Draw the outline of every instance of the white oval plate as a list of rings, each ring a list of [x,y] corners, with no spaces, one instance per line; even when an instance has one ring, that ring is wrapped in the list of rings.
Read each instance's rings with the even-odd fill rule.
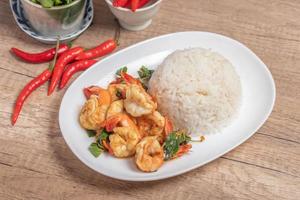
[[[205,164],[219,157],[237,146],[246,140],[256,132],[263,124],[271,113],[275,99],[275,85],[271,73],[263,62],[250,50],[242,44],[234,40],[224,36],[212,33],[204,32],[181,32],[161,36],[141,42],[118,52],[98,62],[91,68],[82,74],[69,88],[65,94],[62,101],[59,113],[59,122],[62,134],[66,142],[75,155],[84,163],[94,170],[104,175],[118,179],[134,181],[146,181],[162,179],[178,175],[196,168]],[[200,47],[209,49],[218,52],[230,60],[240,77],[243,91],[243,98],[238,117],[233,121],[231,125],[224,129],[219,133],[207,136],[205,142],[201,143],[194,143],[190,153],[179,158],[165,163],[157,172],[149,173],[143,173],[137,169],[132,159],[118,159],[104,153],[98,158],[94,158],[87,149],[93,140],[87,136],[86,131],[81,128],[78,119],[80,110],[85,101],[82,89],[87,86],[94,85],[106,86],[113,79],[115,71],[122,66],[128,65],[129,73],[134,75],[142,64],[154,69],[167,55],[177,49],[191,48],[189,47]]]

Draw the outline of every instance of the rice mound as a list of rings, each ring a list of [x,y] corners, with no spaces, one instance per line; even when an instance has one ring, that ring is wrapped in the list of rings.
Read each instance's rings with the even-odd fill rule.
[[[218,132],[222,128],[228,125],[237,113],[239,109],[241,97],[241,85],[239,77],[231,63],[221,55],[210,50],[199,48],[192,48],[185,50],[178,50],[169,55],[155,71],[149,82],[149,92],[157,99],[159,112],[160,111],[171,119],[176,129],[186,129],[189,133],[198,135]]]

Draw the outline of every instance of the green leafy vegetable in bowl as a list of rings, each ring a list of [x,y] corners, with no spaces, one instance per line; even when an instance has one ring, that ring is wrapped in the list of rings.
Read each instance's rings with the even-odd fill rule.
[[[39,4],[43,7],[46,8],[50,8],[55,6],[59,6],[71,4],[73,2],[77,0],[31,0],[31,2],[38,4]]]

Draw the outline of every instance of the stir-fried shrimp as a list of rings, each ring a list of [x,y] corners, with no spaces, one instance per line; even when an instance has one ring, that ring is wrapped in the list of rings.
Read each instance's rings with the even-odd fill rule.
[[[153,172],[157,170],[162,166],[164,161],[173,159],[181,156],[189,152],[192,147],[190,143],[191,137],[183,130],[175,131],[172,122],[167,115],[162,115],[157,109],[157,102],[154,96],[149,95],[145,87],[153,72],[142,66],[138,73],[140,78],[136,78],[126,73],[123,68],[116,73],[117,78],[108,85],[107,90],[97,86],[91,86],[83,89],[87,100],[80,113],[80,123],[83,128],[90,130],[96,130],[95,141],[90,145],[89,150],[95,157],[99,156],[101,152],[106,151],[110,154],[118,158],[124,158],[134,156],[134,160],[138,169],[144,172]]]
[[[108,105],[100,105],[99,102],[98,97],[95,95],[91,95],[89,99],[86,102],[81,111],[80,116],[80,123],[82,127],[87,129],[90,130],[95,130],[98,128],[99,128],[100,123],[104,121],[106,116],[106,112],[108,108]]]
[[[112,102],[108,109],[106,117],[107,119],[113,116],[114,115],[121,113],[123,113],[124,109],[124,107],[123,100],[119,100]]]
[[[117,127],[113,129],[113,134],[109,135],[110,145],[114,156],[121,158],[127,157],[131,156],[135,154],[135,149],[140,139],[139,133],[133,128],[129,127]]]
[[[128,87],[128,85],[124,84],[111,84],[108,86],[108,90],[110,94],[112,101],[115,101],[120,99],[124,99],[126,96],[126,90]]]
[[[112,116],[106,120],[105,121],[102,125],[108,132],[114,131],[112,130],[116,127],[129,127],[135,129],[138,133],[138,127],[136,125],[128,115],[124,113],[120,113]]]
[[[138,117],[137,123],[138,121],[138,126],[140,133],[144,136],[157,136],[159,141],[162,142],[163,142],[164,137],[163,133],[165,128],[165,119],[158,111],[154,111],[154,112],[148,115],[143,116],[139,118]]]
[[[156,136],[148,136],[144,138],[137,144],[136,149],[135,160],[137,167],[141,170],[145,172],[151,172],[155,171],[159,169],[163,163],[164,153],[163,154],[163,149],[158,140]]]
[[[106,114],[108,109],[111,102],[111,100],[110,95],[108,91],[99,87],[94,87],[93,85],[93,91],[94,92],[90,93],[89,99],[86,102],[81,111],[80,116],[80,122],[82,126],[83,127],[90,130],[94,130],[98,129],[100,124],[106,119]]]
[[[127,112],[134,117],[138,117],[152,113],[157,107],[157,105],[152,99],[150,95],[145,91],[143,87],[140,86],[135,84],[131,84],[126,91],[126,98],[124,101],[124,106]]]

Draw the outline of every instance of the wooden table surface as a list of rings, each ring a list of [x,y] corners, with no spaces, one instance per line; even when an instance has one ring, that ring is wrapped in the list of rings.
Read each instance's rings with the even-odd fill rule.
[[[193,30],[216,32],[233,38],[245,44],[257,54],[268,66],[275,80],[277,92],[276,104],[270,117],[254,136],[238,147],[220,158],[204,166],[179,176],[164,180],[145,183],[126,182],[112,179],[96,173],[87,167],[76,158],[64,142],[58,124],[58,113],[60,102],[65,91],[57,92],[49,98],[46,94],[46,86],[42,86],[27,100],[17,123],[13,128],[9,123],[15,99],[24,85],[46,68],[48,64],[33,65],[18,61],[8,51],[13,46],[32,51],[38,51],[49,47],[30,38],[17,27],[10,11],[8,1],[0,1],[0,113],[0,199],[7,200],[32,199],[99,199],[103,198],[107,200],[118,199],[262,199],[300,199],[300,39],[300,1],[296,0],[220,0],[216,1],[206,0],[165,0],[152,25],[144,31],[132,32],[121,30],[120,49],[152,37],[172,32]],[[114,18],[103,1],[94,0],[95,14],[93,25],[81,36],[76,40],[74,44],[90,47],[114,35],[115,29]]]

